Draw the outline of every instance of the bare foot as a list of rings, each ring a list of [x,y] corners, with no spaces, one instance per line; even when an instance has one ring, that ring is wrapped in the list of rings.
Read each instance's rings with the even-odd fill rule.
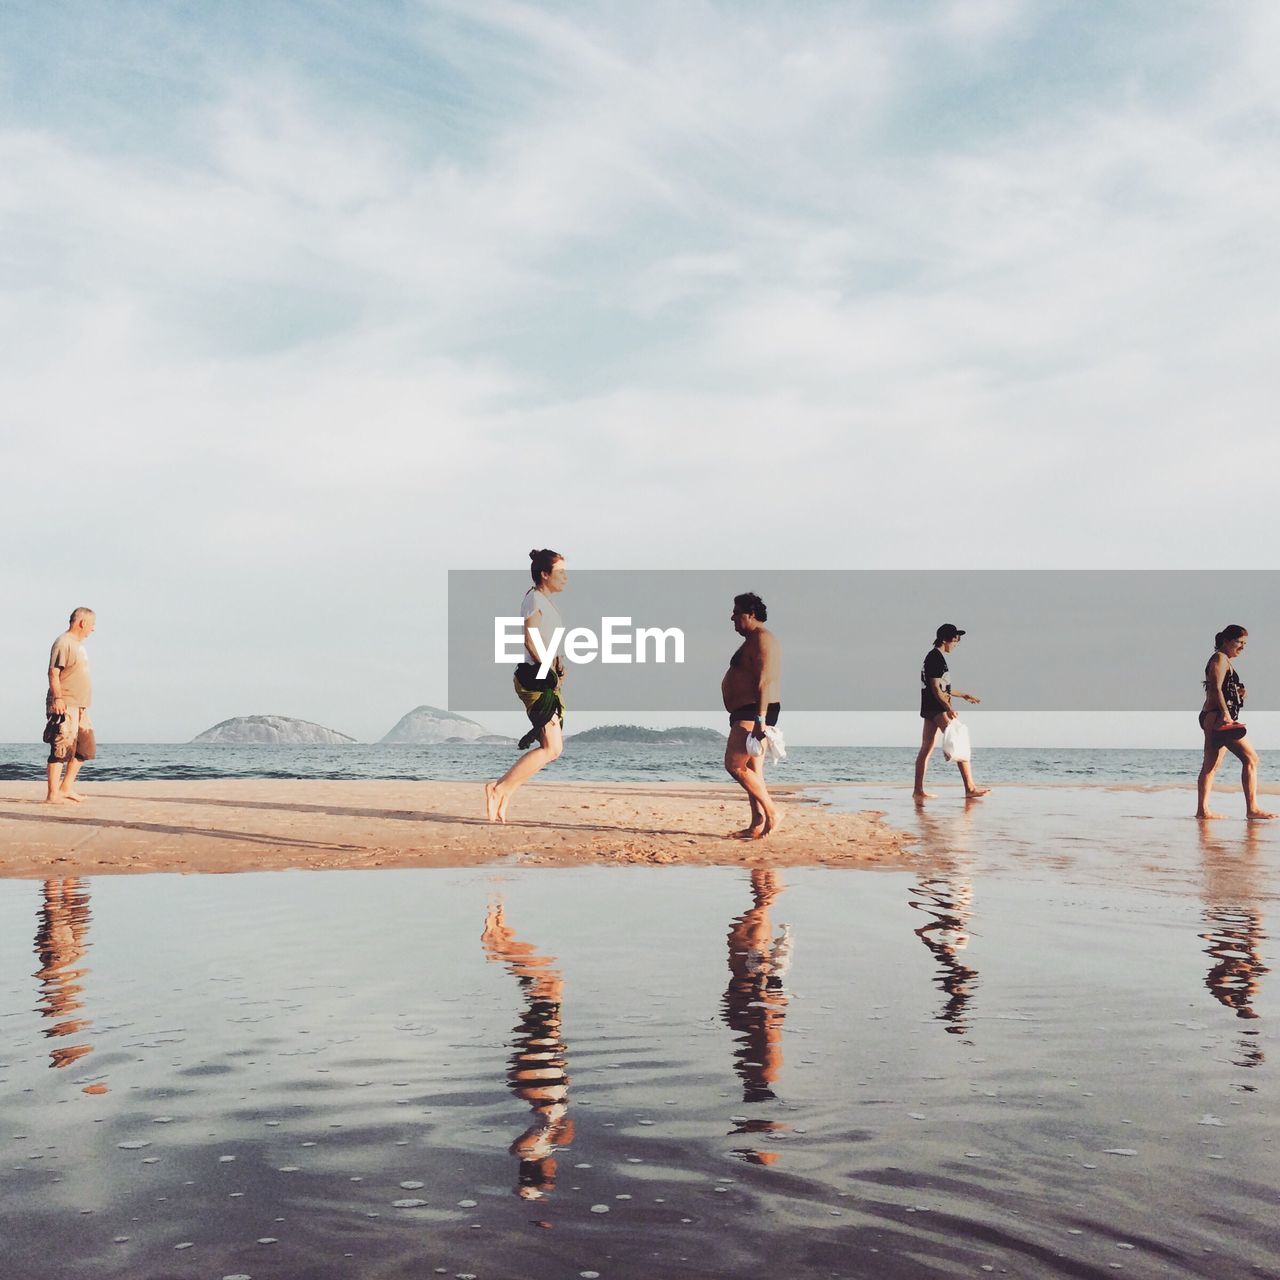
[[[79,803],[83,801],[84,797],[79,793],[72,791],[64,791],[60,793],[63,798],[74,803]]]
[[[753,839],[764,838],[777,833],[781,829],[782,821],[779,809],[766,812],[765,824],[758,835],[752,835]]]
[[[966,799],[975,799],[990,794],[990,788],[980,788],[976,787],[965,792]]]
[[[60,794],[47,796],[43,803],[47,805],[60,805],[65,802],[65,798]]]
[[[1222,814],[1206,810],[1204,811],[1198,811],[1195,816],[1199,820],[1220,820],[1226,817]]]
[[[728,838],[735,839],[753,839],[758,838],[763,829],[763,818],[760,822],[734,832],[730,833]]]
[[[499,821],[499,813],[500,799],[498,795],[496,783],[489,782],[484,784],[485,807],[487,820],[491,822]]]
[[[913,791],[912,795],[914,799],[920,800],[923,799],[931,799],[936,798],[935,794],[922,791]]]
[[[1274,813],[1262,810],[1251,810],[1246,814],[1247,820],[1263,820],[1276,818],[1278,815]]]
[[[510,793],[504,793],[499,801],[497,811],[497,820],[501,823],[506,823],[507,819],[507,808],[510,797]]]

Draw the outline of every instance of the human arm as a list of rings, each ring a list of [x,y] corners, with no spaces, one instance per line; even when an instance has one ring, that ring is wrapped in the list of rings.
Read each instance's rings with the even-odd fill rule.
[[[780,666],[780,648],[774,635],[762,629],[758,634],[754,666],[757,680],[756,698],[757,712],[752,735],[761,740],[765,738],[765,721],[770,700],[770,691],[776,688]]]
[[[971,704],[979,704],[981,700],[973,694],[952,689],[951,698],[960,698]]]
[[[59,669],[52,666],[49,670],[49,685],[51,697],[51,708],[53,713],[60,715],[65,714],[66,706],[61,689]]]
[[[541,616],[541,610],[537,610],[523,618],[523,637],[527,660],[537,666],[541,664],[542,658],[538,655],[533,638],[533,633],[536,629]]]
[[[60,660],[59,647],[56,643],[51,654],[48,679],[52,713],[60,715],[65,714],[66,706],[61,684],[61,669],[63,664]]]
[[[944,688],[941,677],[930,677],[928,684],[929,691],[945,709],[944,713],[948,720],[956,718],[958,713],[952,708],[951,701],[953,694]],[[962,694],[957,696],[966,696]]]

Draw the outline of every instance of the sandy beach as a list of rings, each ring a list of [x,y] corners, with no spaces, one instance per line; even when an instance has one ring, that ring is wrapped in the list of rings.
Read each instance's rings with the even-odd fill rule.
[[[534,783],[522,790],[507,825],[489,824],[482,816],[482,790],[476,783],[273,779],[86,784],[84,803],[45,807],[38,787],[18,782],[0,785],[0,876],[33,877],[146,872],[232,872],[294,868],[449,867],[508,861],[526,864],[631,863],[733,865],[764,861],[776,866],[868,864],[896,860],[908,846],[903,836],[885,826],[877,812],[836,812],[801,787],[776,788],[784,818],[783,829],[763,842],[727,838],[744,823],[748,808],[741,792],[731,785],[658,783]]]

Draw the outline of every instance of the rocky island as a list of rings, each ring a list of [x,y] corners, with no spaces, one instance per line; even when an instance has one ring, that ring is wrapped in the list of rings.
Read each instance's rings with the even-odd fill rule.
[[[384,744],[429,745],[456,743],[500,744],[511,742],[510,738],[493,734],[477,722],[443,709],[422,705],[407,713],[380,741]]]
[[[194,737],[191,742],[236,745],[341,745],[355,743],[356,739],[316,723],[279,715],[252,715],[231,718],[218,723]]]
[[[634,725],[622,724],[601,726],[570,735],[568,739],[577,744],[633,744],[671,746],[676,747],[714,745],[718,748],[723,748],[727,736],[711,729],[693,726],[681,726],[668,729],[652,729]]]

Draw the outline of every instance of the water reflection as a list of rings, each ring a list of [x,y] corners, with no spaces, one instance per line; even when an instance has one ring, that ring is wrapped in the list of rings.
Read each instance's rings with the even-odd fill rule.
[[[1260,1018],[1253,1006],[1260,992],[1262,975],[1270,972],[1262,959],[1262,944],[1266,941],[1260,904],[1259,867],[1259,834],[1256,825],[1248,823],[1244,840],[1229,840],[1200,823],[1200,835],[1203,875],[1204,931],[1199,936],[1206,942],[1205,953],[1212,961],[1204,982],[1216,1000],[1242,1020],[1251,1021]],[[1265,1060],[1258,1028],[1241,1028],[1236,1066],[1255,1067]]]
[[[789,995],[782,984],[791,964],[793,942],[789,925],[781,924],[775,937],[769,910],[785,887],[777,871],[756,868],[751,874],[752,906],[733,921],[728,933],[729,984],[723,998],[723,1018],[737,1034],[738,1047],[734,1051],[734,1068],[742,1083],[744,1103],[761,1103],[776,1099],[774,1089],[783,1065],[781,1041]],[[754,1140],[757,1135],[782,1132],[786,1124],[757,1117],[736,1119],[733,1133],[752,1137],[749,1147],[734,1149],[739,1158],[758,1164],[772,1164],[779,1154],[760,1148]]]
[[[90,1019],[72,1016],[84,1008],[81,981],[88,972],[88,968],[76,966],[88,949],[87,935],[90,917],[88,887],[78,878],[45,880],[43,886],[34,947],[41,966],[34,976],[40,980],[40,995],[37,1011],[53,1024],[42,1028],[45,1037],[57,1039],[78,1037],[92,1026]],[[76,1043],[55,1045],[50,1054],[50,1068],[66,1068],[92,1052],[92,1045],[85,1040]],[[86,1085],[84,1092],[101,1093],[108,1091],[104,1083]]]
[[[519,941],[505,921],[501,900],[489,904],[482,940],[487,959],[501,962],[518,979],[526,1004],[514,1029],[515,1050],[509,1061],[508,1086],[533,1109],[533,1121],[508,1150],[520,1160],[515,1194],[524,1199],[538,1199],[554,1190],[557,1171],[555,1152],[570,1145],[574,1136],[572,1120],[567,1117],[568,1097],[567,1053],[560,1028],[563,982],[554,957],[539,954],[533,945]]]
[[[973,889],[971,873],[966,860],[947,852],[943,832],[936,822],[921,812],[920,821],[931,858],[916,884],[911,887],[909,902],[911,908],[925,913],[931,918],[914,931],[936,959],[939,968],[934,980],[946,998],[935,1018],[944,1023],[946,1033],[961,1036],[969,1033],[970,1004],[978,981],[978,971],[962,961],[959,954],[968,947],[972,914]]]

